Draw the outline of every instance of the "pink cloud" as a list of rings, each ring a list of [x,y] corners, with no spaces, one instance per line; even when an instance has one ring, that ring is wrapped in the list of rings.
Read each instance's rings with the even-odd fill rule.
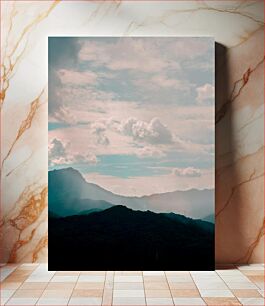
[[[123,122],[121,128],[122,133],[128,136],[132,136],[134,140],[154,144],[165,144],[172,143],[172,139],[173,137],[171,132],[158,118],[154,118],[149,122],[142,121],[132,117]]]
[[[94,122],[90,127],[92,130],[92,135],[93,133],[96,137],[96,143],[107,146],[110,142],[108,137],[105,135],[106,129],[106,125],[102,122]]]
[[[201,176],[192,178],[192,187],[191,184],[191,178],[182,176],[182,177],[171,174],[152,176],[132,177],[126,178],[122,178],[108,175],[104,175],[97,173],[89,173],[84,176],[88,182],[94,183],[114,193],[115,193],[127,196],[139,196],[152,195],[152,194],[169,192],[177,190],[186,190],[192,188],[202,189],[207,188],[214,188],[214,171],[202,171]]]
[[[161,56],[161,52],[156,45],[155,40],[149,41],[138,38],[133,39],[122,39],[115,42],[106,44],[90,41],[84,42],[79,54],[79,59],[82,61],[92,61],[96,65],[103,65],[112,70],[136,70],[146,72],[151,72],[160,71],[170,66],[172,67],[176,66],[176,63],[169,63],[167,59],[163,56]]]
[[[144,72],[157,72],[167,68],[172,69],[180,69],[179,61],[193,59],[206,53],[209,47],[209,41],[204,41],[200,38],[196,39],[197,38],[152,38],[148,39],[140,38],[123,38],[112,42],[104,43],[96,41],[84,41],[80,40],[81,45],[81,49],[79,53],[79,59],[82,61],[88,61],[97,66],[102,65],[112,70],[136,70]],[[165,42],[161,44],[161,40]]]
[[[197,93],[197,97],[196,100],[201,104],[208,103],[209,101],[210,100],[214,98],[214,86],[211,86],[213,85],[206,83],[208,84],[202,85],[204,86],[199,87],[196,89]]]
[[[63,85],[64,84],[84,85],[87,84],[95,84],[97,81],[97,74],[88,71],[82,72],[72,70],[62,69],[61,69],[57,71],[57,73],[59,78]]]
[[[51,166],[58,165],[79,164],[96,164],[97,162],[97,158],[94,154],[90,153],[85,154],[75,153],[71,153],[70,151],[69,144],[65,144],[60,140],[56,138],[54,138],[51,142],[49,146],[49,165]]]
[[[156,146],[146,146],[142,148],[137,149],[135,153],[139,158],[151,157],[159,158],[167,155],[166,154],[163,150],[160,149]]]
[[[161,90],[162,89],[171,89],[180,91],[188,93],[190,93],[191,89],[194,85],[185,80],[182,80],[174,78],[169,77],[165,74],[163,74],[159,73],[150,78],[139,78],[133,81],[133,83],[139,87],[141,87],[146,90],[148,90],[152,92],[156,91],[157,92]]]
[[[161,87],[171,87],[180,88],[182,83],[182,82],[176,79],[173,79],[161,74],[159,75],[155,75],[157,76],[152,77],[151,81],[155,84],[160,86]]]
[[[201,170],[199,169],[197,169],[193,167],[189,167],[185,168],[175,168],[173,171],[173,172],[176,176],[185,177],[200,177],[201,175]]]

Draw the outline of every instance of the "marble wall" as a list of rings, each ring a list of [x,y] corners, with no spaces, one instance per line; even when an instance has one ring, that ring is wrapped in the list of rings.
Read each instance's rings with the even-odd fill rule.
[[[264,258],[264,193],[263,189],[264,177],[264,136],[263,132],[264,114],[263,104],[264,52],[264,17],[263,0],[259,1],[81,1],[1,1],[1,179],[1,251],[0,262],[31,262],[47,260],[47,70],[47,36],[54,36],[201,36],[214,36],[216,42],[216,262],[262,262]]]

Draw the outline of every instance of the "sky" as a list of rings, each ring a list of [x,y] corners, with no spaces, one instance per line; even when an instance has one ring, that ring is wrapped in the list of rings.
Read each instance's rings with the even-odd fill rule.
[[[87,181],[98,185],[114,193],[129,196],[140,196],[179,190],[214,188],[214,39],[209,37],[59,37],[49,37],[49,44],[49,156],[49,170],[72,167],[80,171]]]

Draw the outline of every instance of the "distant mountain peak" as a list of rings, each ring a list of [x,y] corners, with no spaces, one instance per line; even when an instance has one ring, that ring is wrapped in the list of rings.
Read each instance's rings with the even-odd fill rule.
[[[130,208],[129,208],[124,205],[115,205],[111,207],[106,209],[105,211],[112,211],[116,212],[114,211],[124,212],[128,211],[128,212],[130,211],[131,212],[134,210]]]
[[[105,204],[102,208],[102,201],[106,202],[110,205],[116,205],[119,210],[123,205],[134,210],[145,211],[149,210],[153,212],[173,212],[197,219],[201,219],[213,213],[214,209],[214,190],[207,189],[201,190],[194,189],[183,191],[175,191],[140,197],[124,196],[113,193],[93,183],[87,182],[80,172],[72,167],[49,171],[48,177],[49,179],[49,209],[55,213],[65,215],[67,214],[78,213],[82,210],[97,209],[107,208]]]
[[[51,170],[51,172],[64,173],[75,174],[82,177],[81,173],[76,169],[72,167],[66,167],[68,168],[57,169]]]

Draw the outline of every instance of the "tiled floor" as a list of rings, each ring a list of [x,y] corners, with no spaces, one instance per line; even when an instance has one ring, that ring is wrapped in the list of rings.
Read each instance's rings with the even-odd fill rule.
[[[47,264],[29,264],[15,265],[9,264],[1,266],[1,305],[95,305],[131,305],[135,306],[140,305],[213,305],[264,305],[264,265],[260,264],[236,266],[219,266],[215,272],[198,271],[194,272],[162,271],[120,271],[68,272],[57,272],[47,271]]]

